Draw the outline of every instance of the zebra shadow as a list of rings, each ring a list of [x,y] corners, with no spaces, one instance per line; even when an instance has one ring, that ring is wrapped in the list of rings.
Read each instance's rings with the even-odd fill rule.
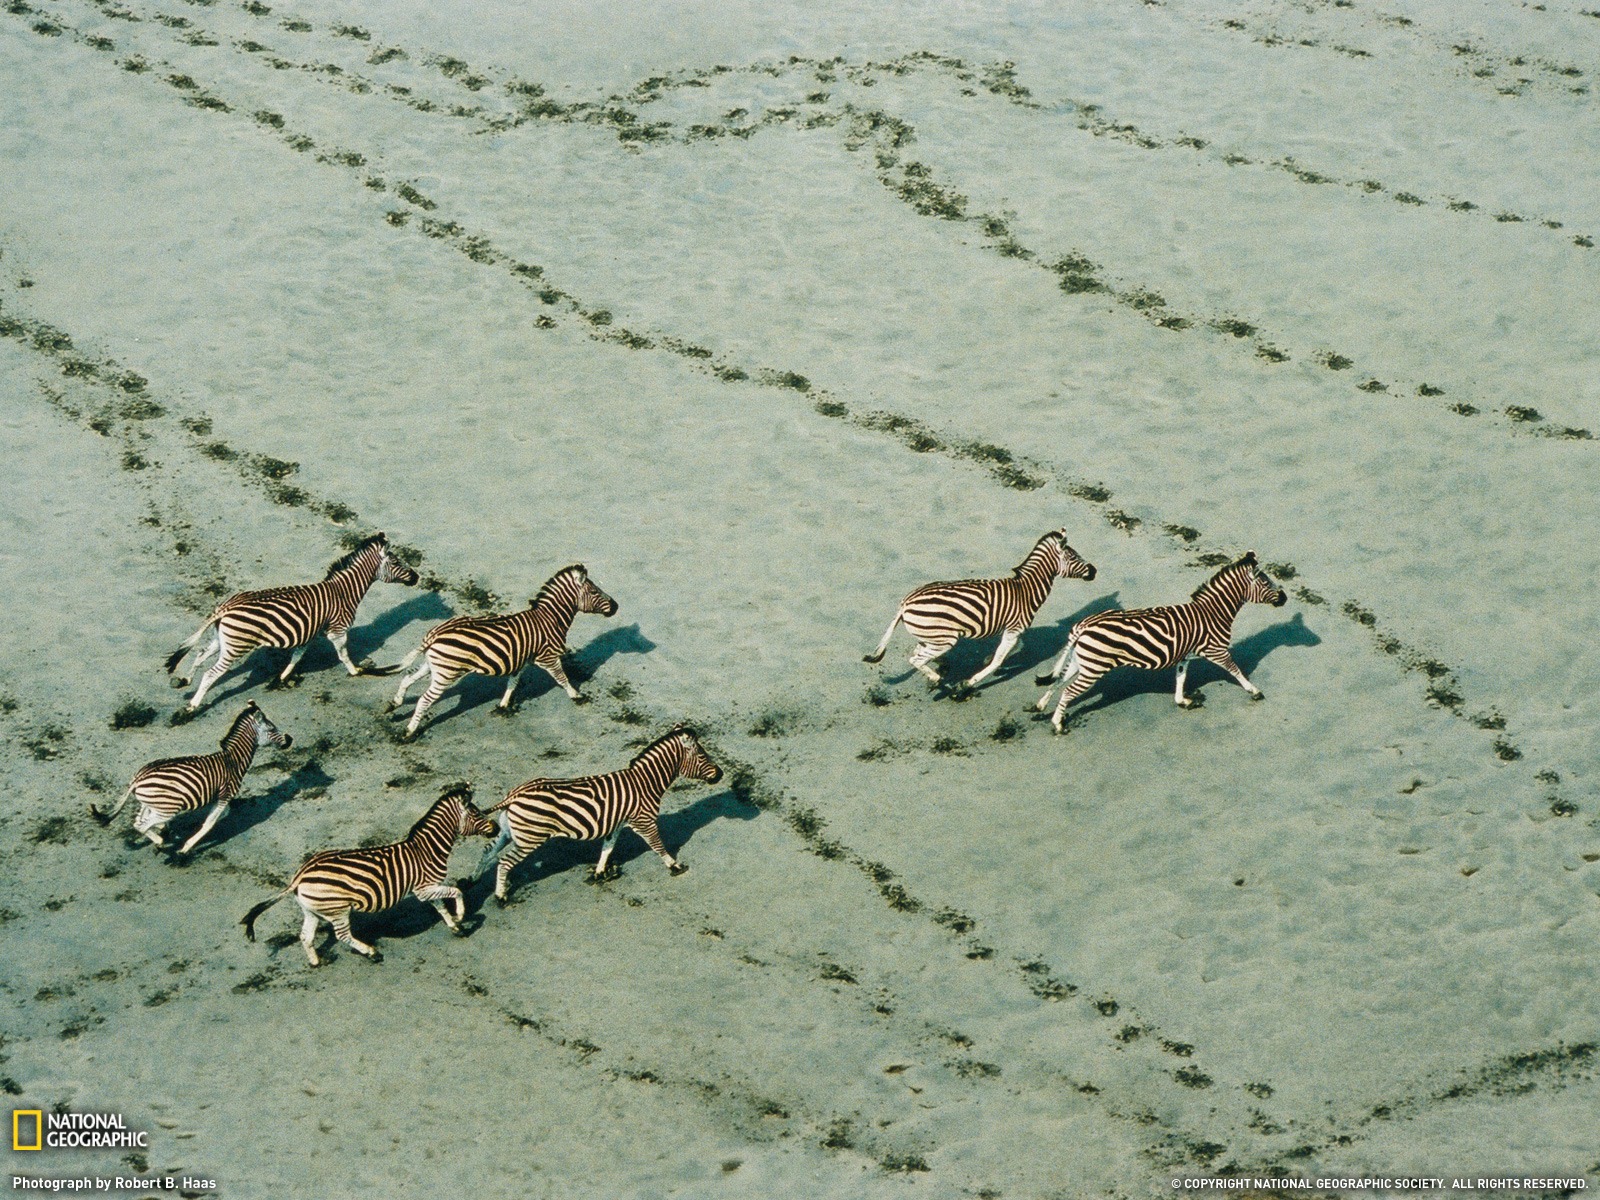
[[[1000,669],[968,696],[1023,674],[1032,675],[1040,665],[1049,662],[1065,645],[1073,626],[1090,615],[1119,607],[1119,591],[1114,591],[1087,602],[1077,610],[1049,625],[1034,625],[1025,631]],[[985,666],[992,657],[999,640],[998,636],[988,638],[962,641],[938,661],[944,665],[944,681],[936,690],[937,698],[944,698],[957,694],[960,683]],[[889,683],[899,683],[916,675],[915,670],[910,670]]]
[[[600,840],[552,839],[514,868],[511,883],[512,890],[511,907],[516,906],[540,882],[577,868],[586,881],[599,856]],[[738,800],[731,790],[725,789],[701,797],[683,808],[659,815],[658,827],[667,850],[678,858],[697,832],[719,819],[753,821],[761,810]],[[623,831],[608,865],[608,878],[636,860],[646,859],[642,869],[668,874],[642,839],[631,830]],[[495,873],[492,867],[476,880],[457,880],[465,896],[469,915],[480,911],[492,895]],[[431,907],[425,915],[438,919]]]
[[[180,856],[177,851],[187,834],[174,835],[170,832],[179,820],[190,826],[197,825],[209,809],[184,815],[168,825],[163,832],[168,840],[168,861],[176,866],[185,866],[212,849],[217,848],[273,816],[281,807],[306,790],[325,789],[335,782],[314,758],[293,771],[288,777],[261,794],[236,797],[227,814],[188,856]]]
[[[1082,697],[1078,698],[1068,710],[1069,720],[1101,710],[1133,696],[1155,694],[1172,697],[1175,681],[1175,668],[1152,670],[1122,667],[1108,672]],[[1297,612],[1289,619],[1272,625],[1231,644],[1231,653],[1237,665],[1250,677],[1272,651],[1281,648],[1319,646],[1323,640],[1304,623],[1303,613]],[[1206,702],[1202,688],[1217,683],[1225,684],[1227,689],[1242,691],[1230,675],[1207,660],[1197,658],[1191,660],[1186,680],[1186,696],[1200,706]]]
[[[618,654],[644,654],[655,650],[656,644],[644,635],[637,624],[606,630],[568,657],[564,664],[570,681],[581,690],[591,681],[605,663]],[[504,693],[506,677],[470,675],[451,686],[460,699],[447,717],[454,718],[490,703],[496,703]],[[510,712],[514,714],[521,706],[557,689],[555,682],[544,670],[530,663],[523,668]],[[430,722],[434,723],[447,718],[434,716],[436,708],[429,713]]]
[[[424,590],[382,613],[367,625],[351,631],[350,654],[359,664],[362,653],[375,654],[396,634],[414,621],[441,621],[456,614],[437,592]],[[322,648],[327,655],[332,655],[331,646],[322,638]],[[404,646],[396,656],[396,661],[415,646]]]

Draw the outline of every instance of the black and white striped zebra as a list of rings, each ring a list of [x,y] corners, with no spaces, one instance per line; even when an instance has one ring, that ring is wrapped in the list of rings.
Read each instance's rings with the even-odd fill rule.
[[[450,854],[458,839],[468,836],[493,837],[496,824],[472,805],[470,784],[448,786],[402,841],[379,847],[321,851],[308,858],[281,892],[251,909],[241,921],[249,940],[254,941],[254,923],[261,914],[284,897],[293,893],[305,914],[300,939],[312,968],[321,965],[315,944],[320,922],[329,924],[338,940],[376,963],[383,959],[378,949],[354,937],[349,919],[352,912],[373,913],[397,904],[409,893],[434,906],[452,932],[459,936],[465,913],[464,897],[458,888],[445,883]]]
[[[364,673],[349,657],[346,638],[361,600],[375,580],[412,586],[419,580],[416,572],[394,557],[381,531],[333,563],[322,582],[238,593],[219,604],[199,630],[168,658],[166,670],[173,675],[184,657],[214,625],[217,634],[191,665],[191,674],[213,653],[218,660],[208,669],[186,707],[193,713],[207,692],[228,670],[255,650],[264,646],[292,649],[290,660],[278,677],[278,683],[288,681],[313,638],[324,631],[351,676]],[[186,687],[191,680],[185,677],[172,680],[175,687]]]
[[[498,814],[499,835],[485,852],[474,877],[480,876],[498,859],[495,896],[503,904],[507,899],[510,870],[554,836],[580,840],[605,839],[592,877],[604,878],[607,863],[624,826],[632,828],[662,860],[674,876],[688,869],[668,852],[659,834],[658,819],[661,797],[679,776],[716,784],[723,775],[688,728],[679,724],[639,753],[626,768],[612,773],[567,780],[535,779],[514,789],[487,813]]]
[[[425,660],[410,674],[403,677],[387,712],[403,704],[409,686],[426,675],[432,676],[407,724],[406,737],[414,736],[424,714],[454,682],[466,675],[511,676],[497,710],[508,712],[522,670],[530,660],[549,674],[573,701],[583,702],[582,694],[569,682],[561,660],[569,650],[566,641],[574,617],[580,612],[612,617],[618,612],[617,602],[595,585],[582,564],[573,564],[556,573],[521,612],[483,617],[462,616],[449,619],[429,631],[420,647],[406,656],[399,668],[404,672],[420,654]]]
[[[1074,578],[1092,581],[1097,574],[1094,566],[1079,556],[1067,543],[1065,529],[1045,533],[1009,578],[934,582],[913,590],[902,602],[876,650],[863,658],[867,662],[880,662],[897,625],[902,623],[918,642],[909,659],[910,665],[937,684],[941,676],[930,664],[950,650],[962,638],[984,638],[998,633],[1002,637],[990,662],[960,686],[972,688],[997,670],[1033,621],[1057,578]]]
[[[214,806],[198,830],[180,847],[179,855],[187,854],[226,814],[259,747],[270,743],[289,749],[294,739],[276,728],[253,700],[236,717],[216,753],[159,760],[142,766],[117,804],[108,813],[91,804],[88,811],[103,827],[116,817],[131,795],[141,804],[134,822],[134,830],[145,835],[158,847],[166,846],[160,830],[176,815]]]
[[[1232,625],[1242,605],[1251,602],[1280,607],[1286,603],[1286,593],[1259,569],[1254,551],[1222,569],[1195,591],[1188,603],[1135,610],[1112,610],[1092,615],[1074,625],[1067,645],[1049,673],[1035,680],[1040,684],[1052,684],[1035,706],[1039,712],[1047,708],[1055,679],[1067,679],[1051,720],[1056,733],[1062,732],[1065,711],[1072,700],[1089,690],[1104,673],[1121,665],[1157,670],[1176,665],[1175,703],[1186,708],[1195,703],[1183,695],[1189,659],[1202,656],[1228,672],[1256,701],[1265,697],[1231,658],[1230,647]]]

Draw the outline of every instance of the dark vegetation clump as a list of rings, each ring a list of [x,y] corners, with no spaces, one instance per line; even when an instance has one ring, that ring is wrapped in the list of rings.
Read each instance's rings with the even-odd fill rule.
[[[155,707],[135,698],[131,698],[124,701],[111,716],[109,724],[111,729],[120,730],[146,727],[153,722],[157,714]]]

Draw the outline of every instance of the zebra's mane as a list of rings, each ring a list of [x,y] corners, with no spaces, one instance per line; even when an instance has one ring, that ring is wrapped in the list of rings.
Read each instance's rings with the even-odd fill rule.
[[[1198,599],[1201,594],[1228,574],[1243,566],[1255,567],[1257,560],[1254,552],[1249,552],[1237,560],[1221,568],[1204,583],[1197,587],[1191,595],[1191,600]]]
[[[1011,574],[1013,579],[1020,578],[1024,567],[1031,562],[1045,544],[1053,539],[1064,541],[1064,530],[1052,530],[1041,537],[1023,561],[1013,568]]]
[[[250,702],[233,721],[228,730],[221,740],[219,744],[225,746],[234,736],[245,722],[259,711],[257,706],[254,702]]]
[[[416,821],[407,834],[408,839],[418,833],[449,800],[458,799],[464,804],[470,803],[472,792],[471,785],[464,783],[459,783],[444,789],[439,797],[422,816]]]
[[[384,544],[387,536],[383,533],[378,533],[361,541],[356,547],[330,565],[325,574],[324,580],[330,579],[336,574],[352,565],[360,556],[374,545]]]
[[[662,745],[686,733],[692,737],[693,733],[687,725],[676,725],[644,748],[635,756],[632,762],[637,762]]]
[[[560,570],[542,585],[538,593],[534,598],[530,607],[536,607],[554,593],[558,585],[568,576],[574,573],[586,574],[586,567],[582,564],[572,564]]]

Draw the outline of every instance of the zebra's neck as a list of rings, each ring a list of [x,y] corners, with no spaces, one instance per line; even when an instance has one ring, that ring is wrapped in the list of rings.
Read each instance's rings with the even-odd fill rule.
[[[1056,576],[1056,559],[1052,547],[1042,541],[1014,571],[1013,583],[1018,587],[1031,610],[1036,611],[1048,596]]]
[[[1210,622],[1229,628],[1244,603],[1246,588],[1237,571],[1224,571],[1199,588],[1189,603],[1202,611]]]
[[[230,769],[237,775],[242,776],[251,763],[257,748],[256,722],[248,715],[238,721],[222,741],[221,752]]]
[[[667,738],[648,747],[635,758],[625,770],[645,787],[657,800],[681,773],[683,758],[682,747],[676,738]]]
[[[571,580],[559,576],[545,585],[535,599],[532,611],[536,612],[554,628],[564,634],[570,627],[578,609],[578,590]]]
[[[383,546],[375,544],[364,549],[345,567],[331,575],[326,582],[339,584],[342,590],[353,591],[358,598],[370,588],[376,576],[383,552]]]
[[[450,853],[455,841],[461,818],[460,800],[452,796],[446,796],[437,801],[413,827],[405,840],[405,844],[419,850],[430,866],[436,866],[441,873],[446,869]]]

